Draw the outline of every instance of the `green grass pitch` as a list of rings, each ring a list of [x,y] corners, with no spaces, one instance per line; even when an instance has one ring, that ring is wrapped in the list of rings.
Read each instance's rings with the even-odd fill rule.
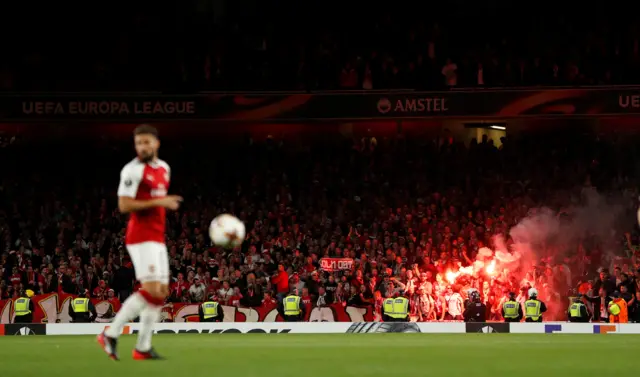
[[[160,361],[133,361],[130,354],[136,338],[133,334],[121,337],[119,348],[121,362],[110,361],[96,343],[94,336],[0,336],[0,375],[4,377],[44,375],[48,377],[86,376],[91,377],[124,377],[128,376],[155,377],[271,377],[325,377],[368,376],[393,377],[407,376],[418,377],[491,376],[544,377],[563,376],[595,377],[625,375],[633,372],[640,354],[640,335],[488,334],[338,334],[316,335],[290,334],[189,334],[172,335],[163,334],[154,336],[154,347],[168,360]]]

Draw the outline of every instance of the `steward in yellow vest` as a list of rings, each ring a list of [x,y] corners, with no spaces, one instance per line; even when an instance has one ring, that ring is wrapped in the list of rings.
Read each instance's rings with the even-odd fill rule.
[[[31,290],[26,290],[23,296],[15,300],[14,305],[14,314],[15,314],[13,323],[32,323],[33,319],[34,305],[31,299],[35,293]]]
[[[199,306],[199,316],[200,322],[222,322],[224,319],[224,313],[222,308],[214,297],[211,297],[211,300],[203,303]]]
[[[589,315],[586,306],[582,303],[581,298],[582,300],[582,295],[578,294],[574,299],[572,304],[569,307],[567,312],[568,314],[568,318],[569,322],[576,322],[589,323]]]
[[[628,306],[625,300],[621,298],[620,292],[616,291],[612,295],[613,299],[609,302],[608,306],[608,310],[610,314],[609,319],[609,323],[628,323]]]
[[[524,305],[525,307],[525,322],[543,322],[542,314],[547,310],[545,303],[537,299],[538,292],[535,288],[531,288],[528,292],[529,296],[529,300],[526,301]]]
[[[80,294],[77,298],[71,300],[69,306],[68,313],[74,323],[87,323],[91,322],[97,318],[97,313],[95,307],[87,297],[87,291]]]
[[[285,322],[296,322],[303,321],[305,317],[304,305],[301,305],[301,298],[297,294],[297,290],[293,289],[290,294],[283,299],[279,306],[279,311],[283,318]]]
[[[393,297],[388,297],[384,299],[382,309],[382,320],[385,322],[392,322],[393,320],[394,319],[390,316],[394,311],[393,307],[394,299]]]
[[[523,312],[522,307],[519,302],[516,301],[516,294],[513,292],[509,292],[509,299],[503,303],[502,308],[502,315],[505,322],[520,322],[524,316]]]
[[[392,312],[388,313],[387,314],[391,322],[409,322],[409,299],[403,296],[397,296],[393,301],[391,308]]]

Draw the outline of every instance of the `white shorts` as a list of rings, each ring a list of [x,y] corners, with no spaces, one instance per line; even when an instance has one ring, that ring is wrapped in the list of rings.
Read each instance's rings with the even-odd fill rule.
[[[126,246],[134,267],[136,277],[141,283],[146,282],[157,281],[165,284],[169,284],[170,272],[167,248],[164,243],[149,241]]]

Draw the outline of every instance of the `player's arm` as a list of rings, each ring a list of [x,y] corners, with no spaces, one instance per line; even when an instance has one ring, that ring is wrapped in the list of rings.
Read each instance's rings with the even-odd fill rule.
[[[121,213],[126,213],[135,212],[157,207],[164,207],[168,209],[174,210],[178,208],[182,198],[178,196],[172,195],[164,197],[140,200],[136,198],[139,186],[142,179],[143,171],[143,167],[127,165],[121,171],[120,183],[118,189],[118,207]]]
[[[118,196],[118,208],[121,213],[127,213],[140,211],[156,207],[163,207],[172,210],[177,210],[182,200],[181,196],[171,195],[164,197],[140,200],[127,196]]]

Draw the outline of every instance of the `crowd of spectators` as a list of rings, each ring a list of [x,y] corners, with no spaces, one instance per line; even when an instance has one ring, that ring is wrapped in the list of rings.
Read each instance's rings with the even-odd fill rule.
[[[456,87],[491,87],[549,85],[560,86],[626,84],[640,84],[640,64],[638,22],[624,14],[592,20],[578,16],[571,4],[554,4],[556,11],[533,10],[525,17],[510,3],[497,0],[475,4],[458,0],[437,4],[427,3],[413,4],[409,7],[375,7],[363,2],[324,2],[321,7],[293,1],[266,2],[197,0],[197,9],[192,9],[194,2],[186,2],[176,7],[151,13],[145,8],[132,7],[126,12],[106,10],[100,17],[76,17],[77,11],[55,10],[56,18],[48,14],[23,20],[13,20],[5,25],[7,31],[32,27],[38,30],[47,30],[46,35],[19,33],[5,43],[6,58],[0,64],[0,87],[6,90],[146,90],[363,90],[396,88],[430,90]]]
[[[508,292],[516,290],[521,301],[527,288],[535,286],[552,310],[546,319],[562,319],[570,296],[578,290],[592,297],[620,292],[629,300],[631,319],[640,320],[639,242],[635,217],[639,166],[632,138],[598,138],[575,134],[502,139],[498,148],[486,138],[465,145],[447,134],[435,140],[413,137],[346,139],[336,135],[325,140],[302,141],[268,140],[264,142],[204,141],[164,141],[161,154],[172,166],[172,192],[185,196],[184,208],[168,215],[167,237],[172,275],[170,302],[199,302],[212,297],[227,305],[253,307],[272,303],[295,286],[309,307],[335,303],[379,309],[382,298],[404,292],[412,299],[412,314],[416,320],[458,319],[467,288],[477,288],[489,311],[488,319],[500,320],[500,304]],[[128,142],[103,141],[102,145],[73,139],[42,145],[25,142],[0,149],[1,160],[15,162],[4,166],[0,179],[0,231],[2,238],[0,269],[0,298],[13,298],[30,288],[37,294],[52,292],[78,293],[88,291],[92,298],[119,297],[122,301],[134,290],[135,276],[122,241],[127,217],[117,212],[115,192],[119,170],[133,154]],[[543,207],[571,216],[570,211],[596,190],[606,199],[624,203],[617,223],[603,221],[604,233],[588,234],[578,227],[575,237],[560,242],[553,233],[526,256],[528,262],[516,271],[499,270],[492,276],[482,274],[450,281],[446,273],[473,263],[482,247],[497,248],[495,236],[501,236],[511,245],[510,229]],[[227,212],[237,214],[247,224],[247,239],[239,250],[226,251],[211,245],[206,232],[213,216]],[[354,259],[353,269],[329,273],[320,269],[319,260],[324,257],[345,257]]]

